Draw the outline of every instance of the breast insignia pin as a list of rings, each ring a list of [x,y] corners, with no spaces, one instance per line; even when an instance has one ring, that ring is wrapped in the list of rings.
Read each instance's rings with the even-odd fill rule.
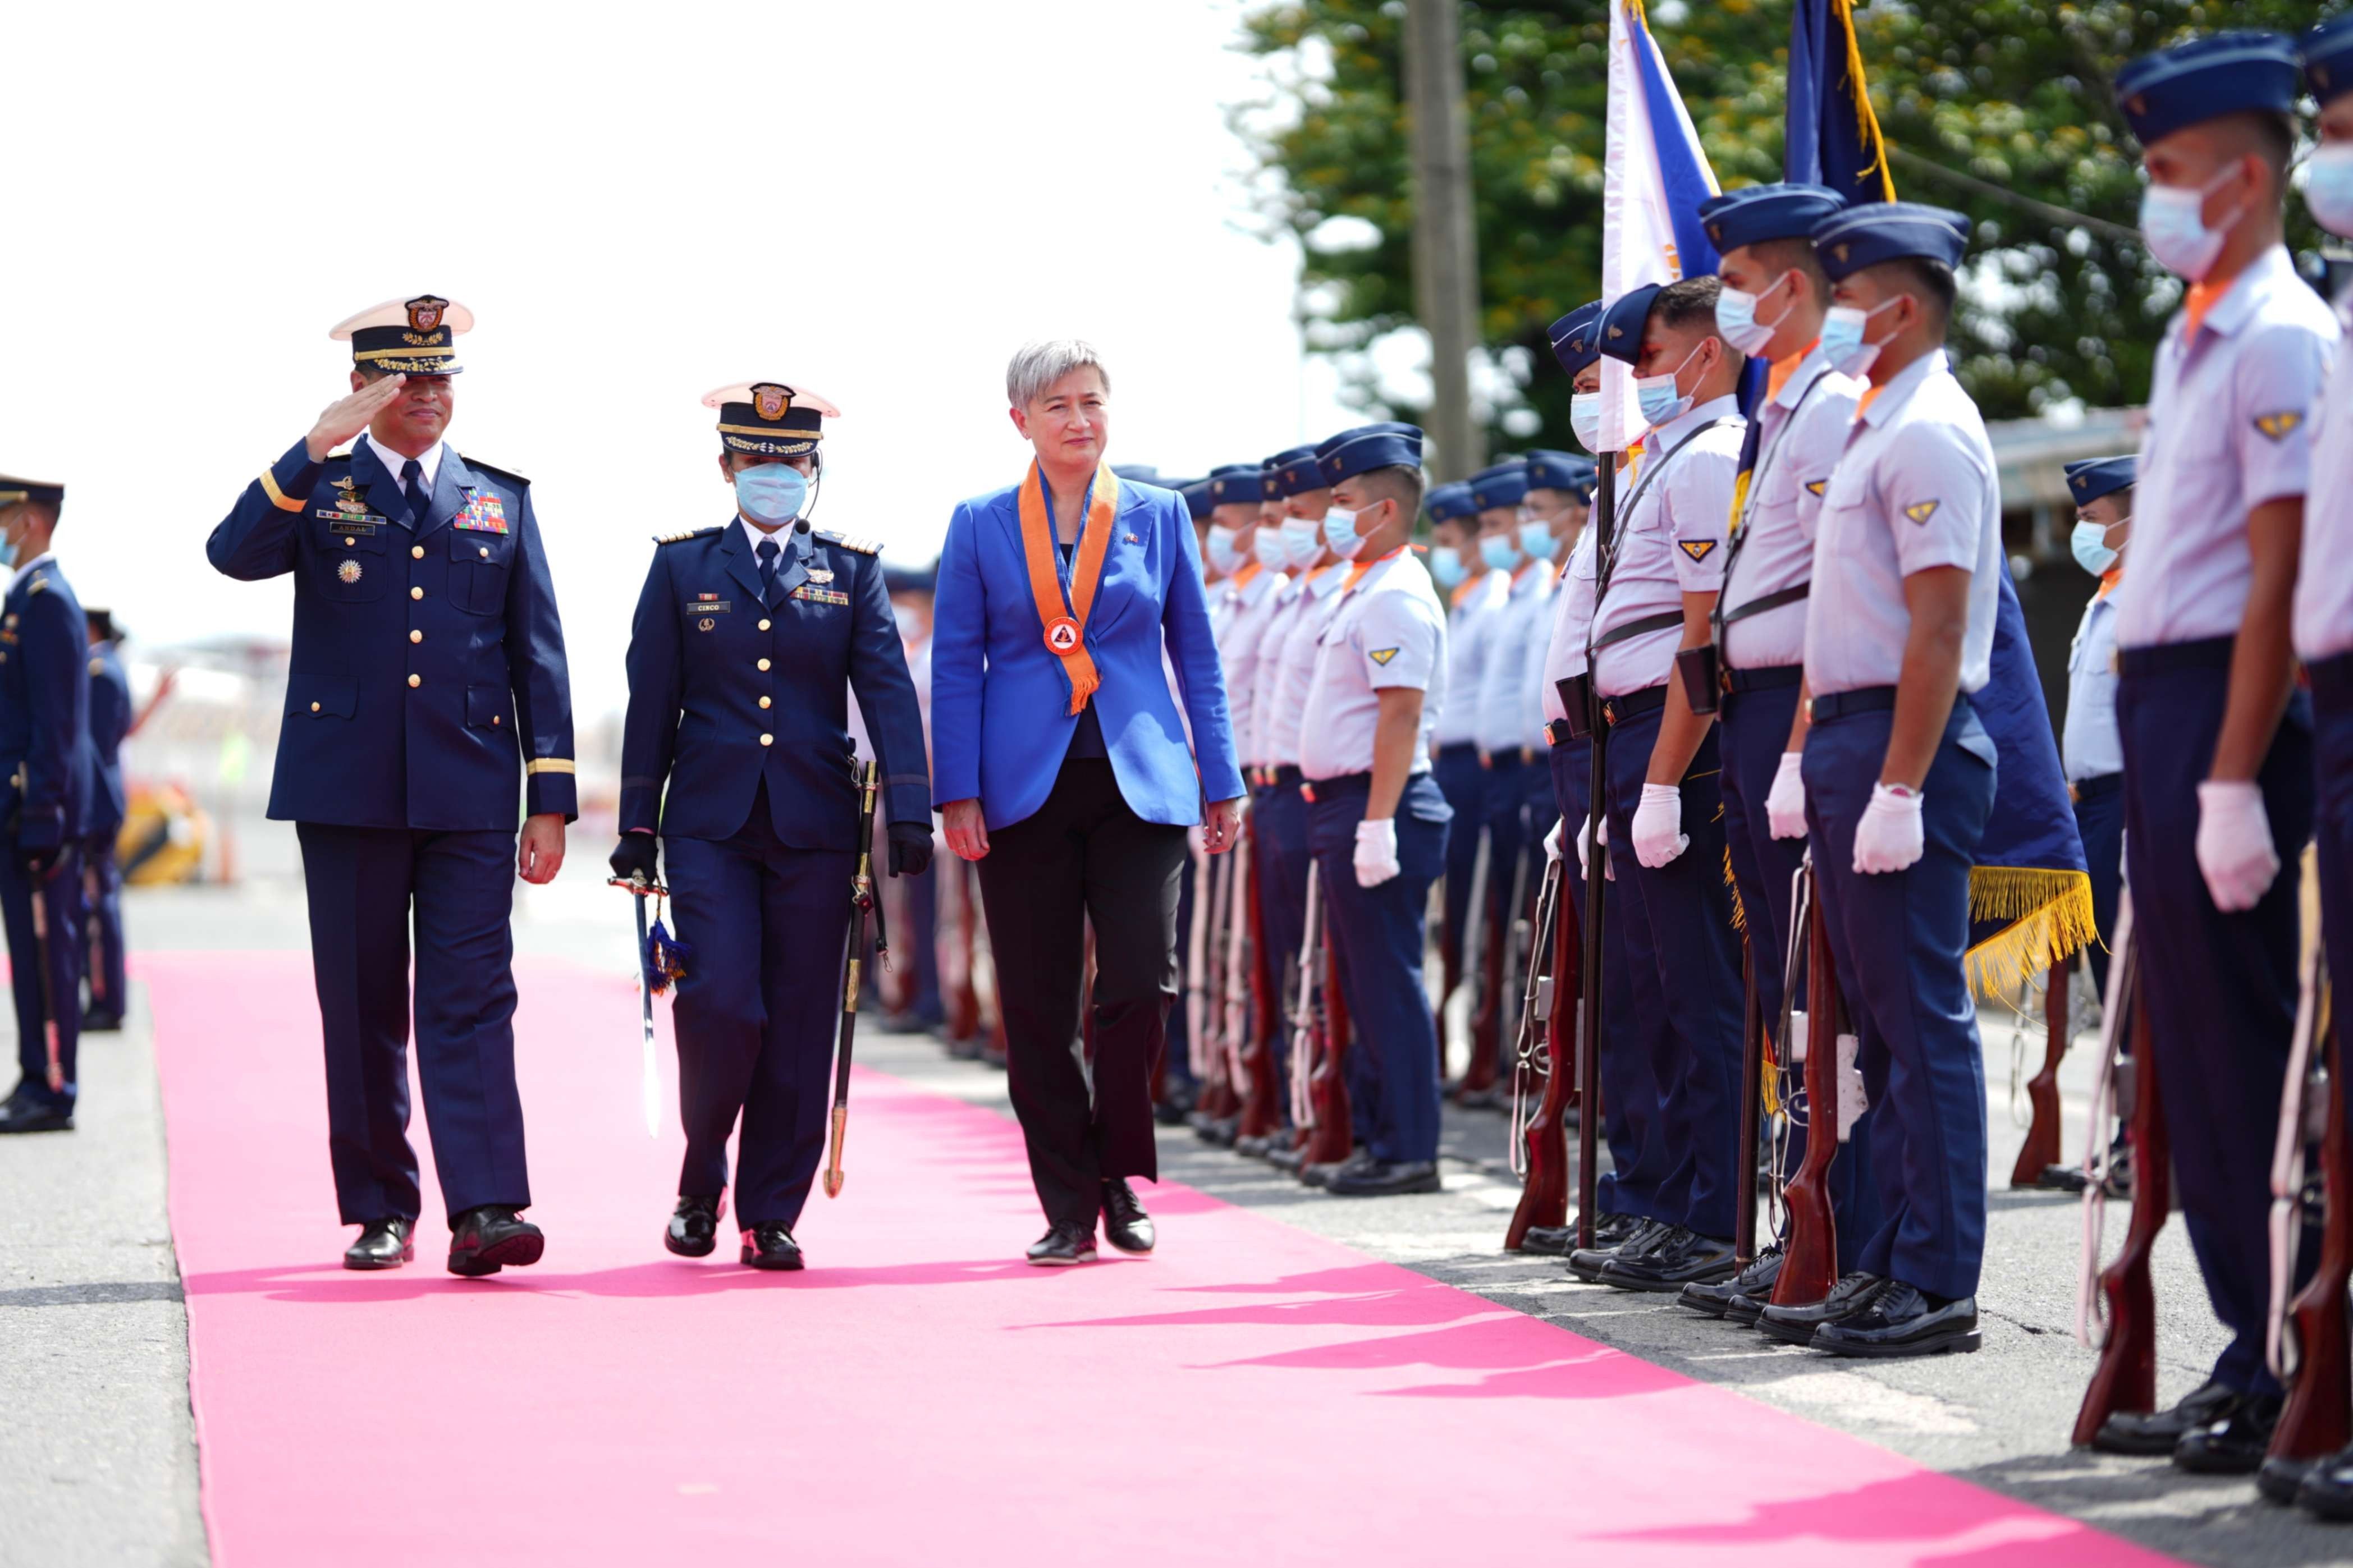
[[[337,570],[337,575],[340,581],[347,584],[358,583],[364,574],[360,561],[347,558],[339,563]]]

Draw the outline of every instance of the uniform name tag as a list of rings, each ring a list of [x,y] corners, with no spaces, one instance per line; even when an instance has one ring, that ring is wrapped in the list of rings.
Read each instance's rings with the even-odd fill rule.
[[[791,599],[824,605],[847,606],[852,602],[847,593],[806,584],[794,589],[789,595]]]
[[[356,518],[341,512],[321,510],[314,514],[319,518],[329,520],[332,525],[328,531],[353,534],[374,534],[385,520],[375,517]]]
[[[453,521],[453,527],[463,530],[506,534],[509,530],[501,499],[494,494],[477,493],[470,497],[467,506]]]
[[[699,616],[731,612],[732,602],[718,599],[714,596],[699,596],[696,600],[689,604],[686,607],[690,613]]]

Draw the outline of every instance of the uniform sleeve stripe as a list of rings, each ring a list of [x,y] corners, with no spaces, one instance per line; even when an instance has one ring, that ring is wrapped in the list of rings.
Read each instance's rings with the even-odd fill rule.
[[[260,476],[260,482],[271,502],[278,508],[289,511],[299,512],[303,510],[304,502],[301,500],[288,497],[282,490],[269,469],[264,469]]]
[[[576,764],[572,759],[551,758],[531,760],[526,765],[526,775],[547,773],[576,774]]]

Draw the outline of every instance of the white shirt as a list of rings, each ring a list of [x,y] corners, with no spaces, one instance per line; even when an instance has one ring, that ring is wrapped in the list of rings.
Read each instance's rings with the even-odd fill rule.
[[[1808,354],[1757,416],[1761,428],[1757,466],[1750,478],[1744,521],[1728,543],[1719,615],[1729,616],[1746,605],[1809,580],[1812,567],[1812,541],[1823,493],[1844,447],[1863,383],[1833,371],[1818,347]],[[1801,663],[1808,601],[1803,599],[1731,622],[1723,628],[1724,655],[1726,665],[1742,669],[1783,667]]]
[[[1610,577],[1593,626],[1597,639],[1622,626],[1669,612],[1681,613],[1683,594],[1720,591],[1731,504],[1746,427],[1734,397],[1725,396],[1697,406],[1645,437],[1646,451],[1656,451],[1636,472],[1630,509],[1620,511]],[[1669,680],[1683,636],[1680,626],[1668,626],[1625,639],[1599,651],[1594,674],[1600,695],[1619,697]],[[1641,475],[1646,468],[1657,476],[1647,483]],[[1713,419],[1724,422],[1695,435]]]
[[[1884,385],[1859,416],[1825,496],[1817,528],[1804,658],[1806,679],[1816,696],[1897,684],[1910,626],[1902,580],[1922,570],[1955,565],[1973,574],[1959,676],[1961,692],[1981,689],[1989,677],[2002,561],[1998,470],[1980,415],[1950,371],[1945,352],[1926,353]]]
[[[1523,662],[1523,679],[1517,710],[1523,729],[1523,744],[1533,749],[1538,757],[1543,757],[1549,744],[1546,728],[1546,714],[1544,695],[1546,690],[1546,669],[1550,650],[1548,642],[1556,623],[1556,609],[1566,590],[1562,571],[1556,568],[1540,613],[1532,616],[1528,645]]]
[[[1315,662],[1302,721],[1300,766],[1311,782],[1369,771],[1373,764],[1380,689],[1409,687],[1425,689],[1421,733],[1413,751],[1410,772],[1419,773],[1429,769],[1428,742],[1437,709],[1443,704],[1447,637],[1444,613],[1426,568],[1410,550],[1401,548],[1369,566],[1354,587],[1344,586],[1318,638]]]
[[[1525,562],[1512,576],[1509,596],[1491,623],[1479,690],[1475,738],[1483,753],[1515,753],[1526,742],[1530,716],[1523,710],[1528,661],[1541,658],[1555,571],[1548,561]]]
[[[1260,724],[1265,766],[1296,765],[1300,759],[1303,720],[1314,678],[1318,641],[1338,598],[1349,564],[1342,561],[1314,571],[1306,577],[1303,593],[1278,646],[1261,645],[1261,667],[1275,671],[1271,685],[1261,679],[1261,693],[1271,693]]]
[[[2334,352],[2332,368],[2314,417],[2315,436],[2301,553],[2294,603],[2294,639],[2297,655],[2310,662],[2353,649],[2353,335],[2340,335]]]
[[[1441,747],[1476,742],[1480,690],[1489,634],[1510,595],[1510,574],[1482,569],[1481,574],[1460,584],[1454,592],[1448,626],[1449,666],[1446,686],[1449,697],[1436,721],[1435,742]]]
[[[1219,643],[1226,679],[1231,731],[1239,752],[1251,734],[1252,697],[1260,643],[1275,607],[1277,594],[1288,579],[1284,574],[1269,572],[1261,565],[1244,579],[1239,574],[1227,591],[1233,603],[1231,616]]]
[[[1587,667],[1587,650],[1594,613],[1599,528],[1590,521],[1580,532],[1555,600],[1550,636],[1542,667],[1542,712],[1546,721],[1560,721],[1568,717],[1558,694],[1557,681],[1584,674]]]
[[[362,431],[356,442],[366,444],[396,483],[401,481],[407,458],[375,441],[370,432]],[[437,441],[432,447],[415,459],[419,463],[423,489],[429,500],[438,481],[438,473],[446,446],[445,442]]]
[[[2312,468],[2312,422],[2331,352],[2341,334],[2335,316],[2296,273],[2284,247],[2274,247],[2233,280],[2192,338],[2178,314],[2158,350],[2135,489],[2133,590],[2120,607],[2116,637],[2126,648],[2236,636],[2243,616],[2253,573],[2246,527],[2250,510],[2269,500],[2306,495]]]
[[[2120,590],[2095,595],[2087,605],[2069,654],[2069,691],[2063,742],[2065,777],[2072,783],[2124,770],[2116,710],[2116,627]]]

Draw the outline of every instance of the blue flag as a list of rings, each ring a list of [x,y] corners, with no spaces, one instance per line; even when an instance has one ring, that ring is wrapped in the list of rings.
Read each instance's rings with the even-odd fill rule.
[[[1853,26],[1852,0],[1797,0],[1793,14],[1787,101],[1784,180],[1825,185],[1854,203],[1896,199],[1880,130],[1867,93],[1863,65]]]

